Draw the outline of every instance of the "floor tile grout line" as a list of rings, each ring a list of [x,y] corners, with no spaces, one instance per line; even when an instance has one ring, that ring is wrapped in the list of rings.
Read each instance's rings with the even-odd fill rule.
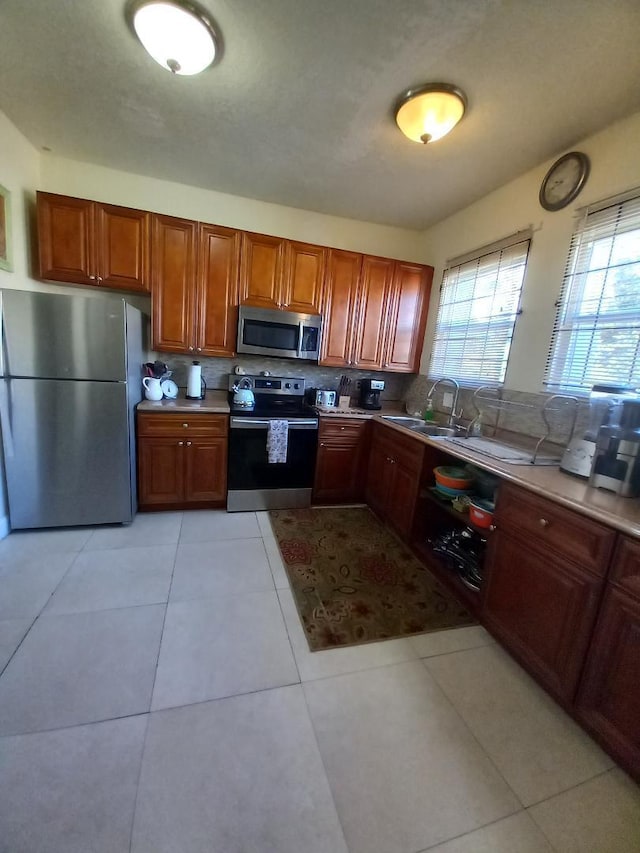
[[[135,789],[129,835],[129,853],[132,853],[133,837],[134,832],[138,798],[144,758],[146,749],[147,740],[151,718],[150,712],[145,715],[146,719],[142,745]]]
[[[70,554],[74,553],[75,555],[67,568],[43,605],[35,616],[16,647],[5,664],[0,670],[0,678],[1,678],[22,645],[35,624],[49,604],[53,596],[74,565],[79,556],[81,551],[74,552],[70,551],[68,552],[55,552],[64,554],[66,553]]]
[[[171,592],[177,559],[179,544],[179,538],[182,527],[183,516],[181,519],[179,535],[175,547],[173,565],[167,593],[167,598],[165,606],[160,634],[152,684],[149,699],[149,712],[151,712],[158,671],[167,616]]]
[[[275,589],[276,598],[277,600],[279,609],[284,626],[291,653],[298,678],[298,683],[302,684],[302,680],[298,663],[293,644],[283,609],[281,600],[277,589]]]
[[[432,673],[428,669],[423,658],[420,662],[428,676],[450,706],[453,712],[460,721],[476,743],[481,751],[486,757],[499,776],[504,782],[508,789],[512,792],[522,809],[526,809],[526,805],[523,803],[521,798],[511,785],[492,757],[488,752],[464,717]]]
[[[73,723],[42,729],[36,729],[22,732],[0,733],[0,741],[11,738],[36,736],[42,734],[49,734],[79,728],[139,717],[148,716],[151,712],[147,710],[141,710],[112,717],[108,717],[92,720]]]
[[[511,814],[493,820],[467,831],[443,840],[436,842],[426,848],[422,848],[412,853],[428,853],[441,845],[447,844],[488,828],[518,815],[527,815],[532,820],[531,816],[527,814],[527,811],[525,807]]]
[[[610,773],[619,766],[615,763],[614,766],[599,771],[590,777],[550,795],[534,802],[524,808],[528,810],[547,802],[555,798],[563,795],[575,789],[589,784],[598,778],[605,776]]]
[[[300,684],[304,701],[316,746],[325,777],[327,785],[344,840],[346,850],[351,853],[351,849],[348,842],[343,820],[341,816],[327,769],[324,757],[321,749],[317,731],[309,705],[307,694],[303,683]]]

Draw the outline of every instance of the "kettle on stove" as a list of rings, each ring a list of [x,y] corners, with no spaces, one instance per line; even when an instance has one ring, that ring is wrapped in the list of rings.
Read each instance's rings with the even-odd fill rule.
[[[251,386],[252,382],[250,378],[246,376],[233,384],[234,397],[233,398],[233,407],[238,408],[253,409],[255,404],[255,397]]]

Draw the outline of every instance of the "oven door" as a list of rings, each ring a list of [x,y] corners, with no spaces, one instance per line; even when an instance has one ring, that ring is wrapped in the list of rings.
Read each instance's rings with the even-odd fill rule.
[[[289,419],[287,462],[281,463],[268,463],[267,437],[270,418],[250,417],[230,417],[227,510],[233,511],[259,510],[310,506],[314,478],[317,444],[318,420],[314,418],[301,418]]]

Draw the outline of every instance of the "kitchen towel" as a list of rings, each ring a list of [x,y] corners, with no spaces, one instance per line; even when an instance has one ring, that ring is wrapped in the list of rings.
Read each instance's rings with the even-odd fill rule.
[[[272,419],[269,423],[267,435],[267,450],[269,463],[284,463],[287,461],[288,441],[288,420]]]

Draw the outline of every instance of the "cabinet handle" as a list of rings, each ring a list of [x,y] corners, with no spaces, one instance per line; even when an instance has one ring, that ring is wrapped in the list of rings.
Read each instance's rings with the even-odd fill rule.
[[[386,369],[389,365],[388,363],[384,363],[383,367],[384,366]]]
[[[343,431],[347,428],[343,426],[341,426],[340,429],[342,431]]]
[[[325,443],[324,442],[320,442],[320,446],[323,447],[325,446]]]
[[[191,446],[192,444],[192,442],[191,441],[187,441],[186,444],[186,446]]]
[[[188,423],[184,423],[182,424],[183,428],[188,428],[189,424]]]
[[[289,303],[284,303],[282,307],[288,308],[289,307]]]
[[[201,352],[202,351],[201,347],[198,347],[197,350],[197,352]]]
[[[189,346],[188,348],[190,352],[193,352],[194,351],[194,347],[193,346]]]
[[[103,277],[101,276],[97,276],[97,280],[100,282],[103,281]]]
[[[544,518],[540,518],[539,521],[540,526],[544,528],[548,527],[549,526],[549,522],[548,520]]]
[[[88,276],[90,280],[96,280],[96,276],[94,275],[90,275]]]
[[[358,363],[357,359],[356,361],[353,361],[352,363],[353,365],[357,365]]]
[[[183,441],[179,441],[178,444],[178,446],[183,446],[184,444],[184,442]]]

